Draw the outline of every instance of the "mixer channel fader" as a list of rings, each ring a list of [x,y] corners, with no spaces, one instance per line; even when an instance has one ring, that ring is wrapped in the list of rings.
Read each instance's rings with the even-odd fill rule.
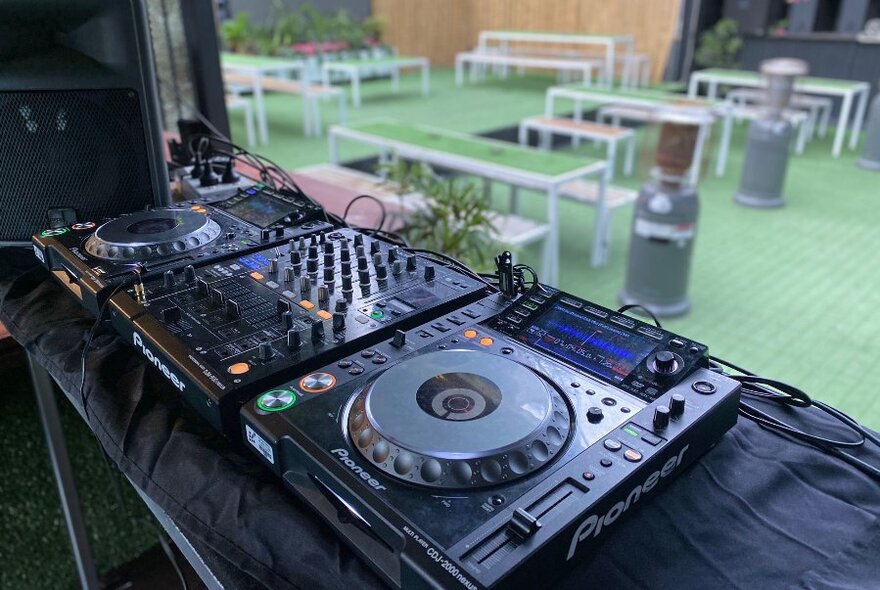
[[[291,240],[285,244],[201,267],[191,266],[144,283],[140,303],[133,288],[113,299],[117,329],[130,336],[145,355],[159,359],[158,368],[166,367],[183,386],[180,391],[209,421],[226,432],[237,433],[237,407],[260,388],[327,363],[335,358],[391,338],[396,329],[406,329],[480,298],[486,292],[484,283],[399,248],[393,244],[346,228]]]

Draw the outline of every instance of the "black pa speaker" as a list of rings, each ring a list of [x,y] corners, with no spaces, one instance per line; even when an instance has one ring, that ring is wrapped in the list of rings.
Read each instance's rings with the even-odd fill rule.
[[[79,221],[97,220],[169,202],[168,174],[164,161],[155,74],[146,12],[141,0],[0,0],[0,219],[0,245],[28,244],[32,235],[43,229]]]

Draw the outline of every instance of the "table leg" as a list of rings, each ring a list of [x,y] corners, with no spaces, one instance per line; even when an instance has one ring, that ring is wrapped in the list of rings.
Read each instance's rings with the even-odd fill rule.
[[[617,146],[617,140],[610,140],[607,142],[606,153],[606,157],[607,161],[606,165],[605,176],[606,182],[610,184],[613,179],[615,165]]]
[[[391,68],[392,90],[394,94],[398,94],[400,89],[400,68],[395,66]]]
[[[519,187],[516,185],[510,185],[510,202],[509,204],[510,212],[514,214],[518,213],[519,207]]]
[[[830,119],[832,108],[832,104],[826,104],[823,108],[821,118],[819,130],[819,135],[822,139],[827,136]]]
[[[506,56],[508,53],[509,46],[508,42],[502,41],[499,48],[501,54]],[[501,67],[501,75],[502,79],[506,79],[508,76],[508,67],[505,63]]]
[[[860,93],[859,101],[851,133],[849,146],[851,150],[855,150],[857,146],[861,129],[866,112],[868,100],[868,90],[865,90]]]
[[[74,478],[65,442],[57,406],[52,378],[44,368],[29,354],[28,358],[31,377],[54,474],[76,565],[81,587],[90,590],[96,590],[101,587],[91,550]]]
[[[607,257],[606,250],[607,246],[605,242],[607,234],[606,226],[607,220],[607,172],[603,171],[598,180],[598,185],[599,183],[596,207],[596,221],[594,225],[594,231],[591,255],[591,267],[597,267],[604,265]]]
[[[344,125],[347,121],[346,98],[344,92],[340,92],[337,96],[339,104],[339,123]]]
[[[574,102],[574,117],[576,122],[581,123],[583,120],[583,105],[581,99],[576,99]],[[580,143],[580,137],[576,136],[572,136],[572,147],[579,147]]]
[[[338,136],[332,129],[329,133],[328,141],[329,155],[330,162],[333,164],[339,164],[338,140]]]
[[[628,141],[624,172],[627,176],[631,176],[633,172],[635,157],[635,136],[634,134],[629,137]]]
[[[835,158],[840,156],[848,126],[853,97],[851,93],[847,93],[843,98],[841,109],[837,122],[837,127],[835,131],[835,135],[832,153]]]
[[[611,89],[614,85],[615,55],[615,43],[613,42],[608,43],[606,51],[606,68],[605,75],[607,88]]]
[[[726,171],[726,167],[731,140],[733,117],[733,111],[732,108],[725,111],[722,134],[720,140],[719,152],[716,164],[716,176],[722,176]]]
[[[312,97],[312,113],[313,135],[316,137],[320,137],[322,134],[322,123],[320,111],[320,101],[319,97]]]
[[[545,117],[554,117],[554,96],[549,90],[545,97]]]
[[[463,76],[464,60],[461,56],[457,56],[455,62],[455,80],[456,86],[461,86],[463,83]]]
[[[349,71],[352,82],[352,93],[353,105],[357,108],[361,107],[360,79],[359,73],[357,69],[353,69]]]
[[[708,84],[707,93],[707,100],[713,101],[717,99],[718,83],[714,80],[709,80]]]
[[[261,82],[261,78],[259,74],[253,75],[253,90],[260,141],[264,145],[268,143],[269,139],[266,110],[265,106],[264,95]]]
[[[518,141],[519,145],[524,146],[528,146],[528,134],[529,130],[527,126],[524,122],[521,122],[518,129]]]
[[[795,153],[799,155],[803,154],[807,138],[811,132],[812,127],[809,123],[809,119],[801,122],[795,144]]]
[[[255,145],[256,141],[254,125],[254,117],[250,102],[244,102],[245,123],[248,146],[251,147]]]
[[[710,124],[702,124],[700,127],[697,138],[694,155],[694,159],[689,174],[689,179],[692,185],[696,186],[699,180],[699,173],[703,149],[709,132]]]
[[[487,177],[482,178],[483,190],[483,198],[484,202],[488,207],[491,203],[492,181]]]
[[[547,195],[548,199],[548,210],[547,215],[550,228],[548,239],[551,256],[550,264],[548,266],[548,277],[546,282],[552,286],[557,287],[559,282],[559,269],[560,247],[558,211],[558,188],[555,184],[548,187]]]
[[[427,61],[422,64],[421,70],[422,74],[422,93],[425,97],[429,96],[430,92],[430,66]]]
[[[697,97],[699,89],[700,78],[696,75],[692,74],[689,81],[688,90],[688,98],[692,99]]]

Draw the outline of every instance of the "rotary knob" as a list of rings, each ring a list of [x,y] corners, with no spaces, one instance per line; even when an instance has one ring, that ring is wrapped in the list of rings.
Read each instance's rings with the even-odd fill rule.
[[[347,302],[343,299],[338,299],[337,301],[336,299],[335,310],[337,312],[341,312],[343,313],[347,311],[348,307],[348,306]]]
[[[359,256],[358,259],[357,263],[357,267],[359,271],[366,270],[368,269],[368,261],[366,257],[364,256]]]
[[[311,282],[309,278],[305,276],[302,276],[300,282],[300,289],[303,294],[311,292]]]
[[[335,277],[334,268],[331,266],[325,266],[323,273],[323,279],[325,283],[330,284],[334,283]]]
[[[307,272],[310,274],[316,274],[318,270],[318,262],[317,258],[307,258]]]
[[[601,408],[595,406],[589,408],[587,412],[587,418],[589,422],[595,424],[600,422],[603,418],[603,412]]]
[[[370,253],[372,254],[376,254],[380,252],[380,247],[378,241],[374,240],[371,240],[370,247]]]
[[[293,317],[292,312],[288,311],[282,312],[282,324],[285,330],[291,330],[293,326]]]
[[[163,273],[163,282],[165,289],[173,289],[175,286],[175,279],[173,271],[169,270]]]
[[[357,246],[361,246],[363,245],[363,241],[364,239],[362,234],[356,234],[354,237],[354,244],[357,248]]]
[[[350,274],[342,275],[342,293],[352,293],[352,278]]]
[[[334,252],[334,245],[332,241],[325,241],[324,246],[324,253],[327,254],[333,254]]]
[[[290,253],[290,262],[297,267],[301,265],[302,258],[300,252],[293,249]]]
[[[676,418],[680,416],[684,413],[685,407],[685,397],[680,394],[673,394],[671,397],[669,406],[672,418]]]
[[[317,342],[324,339],[324,325],[322,321],[317,321],[311,324],[311,338],[312,342]]]
[[[273,356],[274,353],[270,343],[264,342],[259,344],[258,351],[258,356],[261,362],[265,362],[269,361]]]
[[[374,266],[378,266],[382,264],[383,262],[381,254],[377,252],[372,255],[372,262]]]
[[[376,275],[377,279],[382,280],[387,279],[387,268],[384,264],[380,264],[375,267],[376,269]]]
[[[359,275],[359,283],[362,285],[369,285],[370,279],[369,270],[365,269],[359,269],[358,273]]]
[[[195,269],[193,265],[187,265],[184,269],[184,279],[187,284],[193,284],[196,280],[196,273]]]
[[[424,281],[432,281],[435,277],[435,267],[431,264],[426,264],[424,270]]]
[[[285,283],[289,283],[293,281],[295,277],[294,271],[294,267],[290,266],[286,266],[283,271],[283,280]]]
[[[347,247],[343,247],[340,252],[340,261],[344,263],[349,262],[350,262],[351,256],[350,251]]]
[[[654,355],[652,365],[655,372],[662,375],[670,375],[675,373],[679,368],[679,364],[674,353],[667,351],[660,351]]]
[[[334,312],[332,322],[333,331],[337,332],[341,331],[345,329],[345,317],[346,317],[344,312]]]
[[[292,350],[300,348],[302,344],[302,328],[293,328],[287,331],[287,347]]]
[[[392,273],[395,277],[396,276],[400,275],[402,271],[402,265],[400,260],[394,260],[392,264]]]
[[[393,264],[397,260],[399,256],[399,247],[393,247],[388,250],[387,256],[388,264]]]
[[[329,299],[329,289],[326,285],[322,285],[318,287],[318,301],[321,303],[326,303]]]
[[[665,406],[661,405],[656,407],[653,418],[653,426],[655,430],[663,430],[668,426],[670,418],[670,409]]]
[[[273,258],[268,261],[268,271],[270,274],[274,274],[278,272],[278,260],[277,258]]]
[[[406,267],[407,272],[414,272],[417,268],[417,259],[415,255],[411,255],[407,258]]]

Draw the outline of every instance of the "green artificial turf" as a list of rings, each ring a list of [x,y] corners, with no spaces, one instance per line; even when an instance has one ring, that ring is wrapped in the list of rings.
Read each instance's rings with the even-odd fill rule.
[[[547,176],[558,176],[584,167],[596,161],[594,158],[575,156],[558,152],[543,152],[522,148],[517,145],[484,138],[464,135],[433,127],[395,121],[378,120],[351,125],[352,129],[383,138],[437,151],[469,158],[495,165],[507,166]]]
[[[690,282],[693,310],[685,317],[664,322],[668,328],[708,344],[711,352],[760,373],[799,385],[814,397],[830,402],[872,427],[880,429],[880,398],[875,391],[880,383],[873,368],[880,357],[880,278],[880,174],[855,167],[856,152],[845,149],[840,159],[831,158],[832,129],[827,137],[809,143],[803,155],[791,157],[786,186],[788,205],[780,210],[758,210],[741,207],[731,200],[739,183],[746,124],[735,127],[727,174],[720,179],[709,169],[700,184],[701,208]],[[474,133],[515,126],[520,119],[544,112],[544,89],[557,82],[554,77],[536,74],[455,86],[452,71],[434,69],[430,97],[420,97],[418,75],[402,76],[400,95],[393,95],[387,80],[362,84],[363,107],[348,110],[350,124],[381,117]],[[561,204],[561,287],[612,308],[624,282],[632,208],[621,209],[615,214],[611,257],[608,266],[596,269],[589,267],[589,247],[594,217],[593,208],[566,201]],[[267,100],[272,141],[259,149],[289,169],[328,161],[326,138],[303,138],[300,102],[294,98],[270,94]],[[541,195],[521,190],[521,213],[543,220],[546,203]],[[375,150],[344,140],[339,148],[342,160],[376,155]],[[638,188],[644,176],[621,178],[619,157],[615,184]],[[507,208],[507,188],[496,184],[494,202],[499,209]],[[537,246],[522,253],[521,260],[537,266],[540,258]],[[586,141],[575,153],[596,157],[603,154]],[[244,129],[242,120],[232,120],[234,138],[243,141]],[[335,108],[323,108],[325,122],[335,123]],[[715,137],[711,149],[717,151]]]
[[[0,542],[0,589],[51,590],[78,587],[76,570],[33,392],[23,370],[0,372],[0,380],[4,385],[0,394]],[[100,572],[105,573],[120,564],[132,559],[157,542],[156,531],[146,523],[153,518],[125,479],[107,469],[95,438],[71,405],[59,394],[58,399],[59,412],[96,563]],[[121,484],[116,488],[113,477]]]

